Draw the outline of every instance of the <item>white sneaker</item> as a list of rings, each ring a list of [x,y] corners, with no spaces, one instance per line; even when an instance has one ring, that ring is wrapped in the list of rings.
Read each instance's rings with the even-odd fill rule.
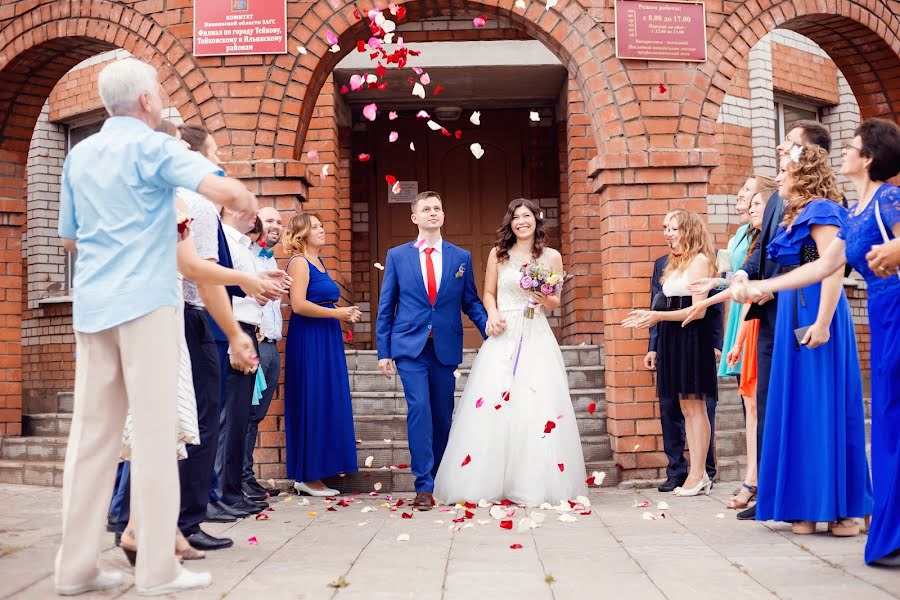
[[[295,482],[294,487],[298,494],[305,494],[316,497],[324,497],[333,495],[335,491],[327,488],[320,490],[316,490],[310,487],[303,482]]]
[[[212,584],[212,578],[210,573],[206,572],[195,572],[182,568],[175,579],[165,584],[148,588],[137,587],[138,594],[144,596],[157,596],[194,589],[206,587]]]
[[[123,574],[119,571],[101,571],[99,575],[94,579],[88,582],[80,584],[62,585],[56,583],[55,587],[57,595],[70,596],[95,591],[101,591],[121,586],[124,582]]]

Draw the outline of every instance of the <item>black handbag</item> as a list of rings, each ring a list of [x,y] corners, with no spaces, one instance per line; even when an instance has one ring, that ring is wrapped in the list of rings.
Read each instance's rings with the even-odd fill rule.
[[[668,303],[667,298],[663,292],[658,292],[654,297],[651,306],[651,311],[666,311],[668,307]]]

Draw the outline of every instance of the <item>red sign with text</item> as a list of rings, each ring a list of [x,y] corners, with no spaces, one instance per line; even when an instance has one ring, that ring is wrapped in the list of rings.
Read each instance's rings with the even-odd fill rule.
[[[195,56],[245,55],[250,54],[287,54],[286,5],[288,0],[194,0],[194,34],[193,43]]]
[[[633,59],[702,62],[707,59],[704,4],[700,2],[688,2],[645,0],[615,0],[616,39],[616,54],[618,58]]]

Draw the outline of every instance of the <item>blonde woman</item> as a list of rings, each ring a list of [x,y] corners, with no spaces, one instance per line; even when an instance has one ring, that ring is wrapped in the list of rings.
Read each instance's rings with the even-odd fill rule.
[[[623,326],[633,328],[647,328],[659,323],[657,350],[657,389],[659,397],[679,398],[681,408],[685,418],[686,436],[689,448],[689,469],[687,478],[682,486],[675,488],[674,493],[681,496],[695,496],[702,492],[707,494],[713,485],[705,469],[706,457],[710,443],[711,427],[706,408],[706,400],[716,398],[717,386],[715,348],[712,320],[704,311],[696,322],[683,329],[680,325],[693,304],[706,299],[706,292],[692,296],[688,289],[689,282],[716,275],[716,261],[707,227],[698,214],[681,209],[675,209],[666,215],[664,221],[664,234],[673,252],[661,279],[662,289],[661,295],[654,299],[652,310],[635,310],[623,321]]]

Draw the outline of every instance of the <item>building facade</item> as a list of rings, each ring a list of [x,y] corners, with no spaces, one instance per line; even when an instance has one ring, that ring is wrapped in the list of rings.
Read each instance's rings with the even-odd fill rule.
[[[96,74],[106,62],[133,55],[159,68],[171,119],[206,125],[216,137],[226,169],[287,216],[301,209],[319,213],[331,240],[326,259],[346,298],[365,312],[347,347],[371,350],[381,263],[388,248],[413,237],[407,205],[390,196],[384,177],[393,175],[408,189],[435,189],[445,196],[447,238],[472,250],[475,269],[482,269],[508,200],[522,196],[539,200],[567,270],[575,275],[552,322],[561,344],[599,346],[603,359],[607,433],[614,461],[626,478],[657,477],[664,466],[652,374],[641,368],[647,335],[617,326],[631,308],[648,306],[652,260],[664,252],[660,221],[669,209],[680,206],[706,214],[720,248],[738,225],[733,209],[736,192],[750,173],[775,175],[775,146],[794,120],[814,117],[828,126],[835,140],[833,162],[860,119],[877,116],[900,120],[900,3],[895,0],[765,0],[705,2],[708,60],[700,64],[616,59],[613,0],[562,1],[551,8],[535,0],[519,9],[512,0],[399,2],[407,11],[396,32],[423,53],[416,61],[444,91],[419,101],[404,87],[409,69],[386,74],[387,89],[347,92],[353,75],[374,67],[355,47],[369,32],[355,14],[387,3],[288,0],[288,54],[215,57],[192,56],[192,0],[105,1],[0,0],[0,319],[0,435],[20,436],[23,415],[58,411],[58,393],[73,389],[74,339],[71,330],[71,261],[55,237],[59,177],[66,150],[97,129],[105,115],[96,92]],[[282,476],[280,417],[284,405],[276,399],[262,429],[259,464],[263,478]],[[857,319],[861,358],[868,359],[864,285],[852,276],[845,284]],[[424,109],[458,138],[429,131],[415,115]],[[372,101],[398,118],[368,121],[361,108]],[[326,32],[338,35],[340,51],[330,52]],[[468,146],[477,140],[485,155],[474,161]],[[466,332],[467,347],[478,347],[477,335]],[[473,19],[484,15],[485,27],[473,27]]]

